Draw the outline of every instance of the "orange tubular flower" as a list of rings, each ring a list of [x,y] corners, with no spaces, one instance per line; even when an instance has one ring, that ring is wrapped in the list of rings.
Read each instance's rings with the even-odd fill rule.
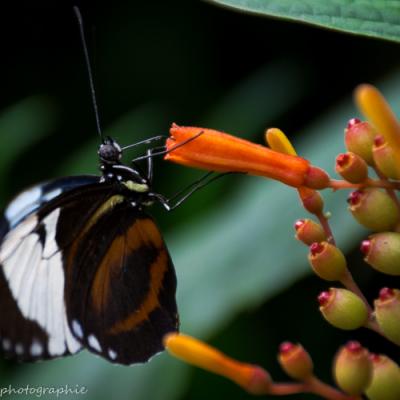
[[[256,365],[239,362],[231,358],[214,348],[192,337],[177,333],[172,333],[164,336],[164,345],[169,352],[176,357],[186,362],[227,378],[239,385],[248,392],[254,394],[265,394],[269,392],[272,383],[268,373],[263,369]]]
[[[222,172],[239,172],[271,178],[277,180],[294,187],[306,186],[314,188],[323,188],[328,186],[329,179],[324,171],[310,165],[309,161],[297,156],[289,155],[274,151],[260,145],[214,130],[195,127],[183,127],[173,124],[170,130],[171,137],[166,140],[167,152],[165,159],[182,165]]]

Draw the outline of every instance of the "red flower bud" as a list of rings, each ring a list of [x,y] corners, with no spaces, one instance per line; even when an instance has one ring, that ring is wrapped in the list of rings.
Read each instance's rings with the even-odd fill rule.
[[[362,122],[358,119],[353,119],[349,121],[349,122],[345,131],[345,140],[346,148],[351,152],[355,153],[371,165],[373,164],[372,151],[372,147],[374,139],[377,134],[376,130],[367,122]]]
[[[368,167],[364,159],[354,153],[349,152],[347,153],[338,155],[336,159],[336,172],[342,176],[346,181],[353,183],[361,183],[365,181],[368,177]]]
[[[295,234],[296,239],[302,241],[305,245],[310,245],[315,242],[318,242],[326,240],[326,235],[321,225],[309,219],[303,219],[296,221],[295,226],[296,232],[296,236]]]

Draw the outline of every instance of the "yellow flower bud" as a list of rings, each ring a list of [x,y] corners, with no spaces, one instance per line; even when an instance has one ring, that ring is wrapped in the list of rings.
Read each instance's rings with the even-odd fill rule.
[[[400,291],[396,289],[383,288],[380,292],[379,298],[374,301],[375,315],[378,323],[382,331],[388,339],[389,339],[400,346]]]
[[[366,306],[362,300],[355,294],[349,290],[336,288],[332,288],[327,292],[323,292],[319,295],[318,299],[320,306],[320,310],[325,319],[332,325],[340,329],[347,330],[352,330],[363,326],[368,321],[368,311]]]
[[[373,355],[371,357],[373,368],[372,381],[365,393],[367,394],[369,400],[400,400],[400,368],[396,363],[389,358],[383,355]]]
[[[313,363],[310,356],[300,344],[295,344],[288,342],[283,342],[280,347],[280,351],[278,356],[278,360],[280,364],[287,374],[291,377],[298,380],[305,380],[312,376],[313,372]]]
[[[400,233],[394,232],[381,232],[370,236],[368,240],[364,240],[361,245],[361,250],[365,256],[364,260],[375,269],[383,273],[390,275],[400,275]]]
[[[335,379],[339,387],[347,393],[354,395],[360,395],[363,393],[370,383],[372,378],[372,363],[369,358],[369,354],[368,350],[362,347],[358,342],[353,341],[340,348],[335,358],[334,365],[334,371]]]
[[[347,269],[347,265],[345,257],[341,251],[335,246],[327,242],[322,242],[320,243],[313,243],[310,247],[310,251],[308,257],[310,263],[315,273],[324,280],[330,281],[341,280],[344,276]]]
[[[399,217],[399,211],[393,199],[385,192],[379,189],[373,188],[369,189],[358,190],[351,193],[348,199],[349,209],[358,222],[365,227],[374,231],[385,231],[390,230],[397,224]]]

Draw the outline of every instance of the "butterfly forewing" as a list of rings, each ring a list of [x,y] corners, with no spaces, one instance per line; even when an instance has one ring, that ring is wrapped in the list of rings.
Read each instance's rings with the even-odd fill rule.
[[[79,351],[82,345],[114,362],[129,364],[146,360],[162,348],[161,340],[164,333],[178,329],[175,299],[176,278],[170,257],[159,232],[153,221],[129,198],[120,193],[121,185],[100,183],[98,177],[71,177],[39,185],[17,197],[6,209],[2,232],[6,232],[0,248],[0,347],[7,356],[21,360],[31,360],[54,357]]]

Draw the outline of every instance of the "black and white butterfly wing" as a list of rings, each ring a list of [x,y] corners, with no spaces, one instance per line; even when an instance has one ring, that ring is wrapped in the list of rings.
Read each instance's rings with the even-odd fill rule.
[[[175,300],[176,280],[171,260],[159,231],[151,218],[141,211],[130,197],[119,193],[115,186],[99,183],[97,178],[89,178],[95,181],[82,183],[88,177],[76,178],[76,182],[62,188],[60,193],[46,202],[31,201],[34,196],[21,196],[12,202],[5,213],[11,228],[6,234],[0,247],[0,342],[3,352],[10,357],[22,360],[31,360],[54,357],[79,351],[83,346],[113,362],[128,364],[145,361],[162,349],[162,338],[165,333],[177,330],[178,320]],[[50,192],[41,186],[42,195]],[[58,187],[55,181],[52,197]]]
[[[0,349],[7,357],[25,361],[50,358],[79,351],[82,346],[72,335],[67,323],[64,300],[64,277],[61,253],[55,249],[54,239],[58,212],[47,215],[41,219],[39,212],[40,208],[72,189],[92,183],[98,183],[98,177],[83,177],[64,178],[35,186],[23,192],[14,199],[5,210],[0,226],[1,237],[0,256]]]

